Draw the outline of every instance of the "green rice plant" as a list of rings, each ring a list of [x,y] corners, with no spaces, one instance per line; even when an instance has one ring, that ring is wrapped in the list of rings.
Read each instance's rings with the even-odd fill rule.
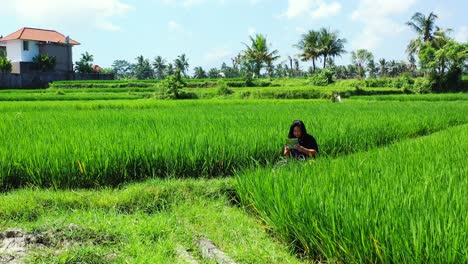
[[[332,104],[328,102],[300,100],[289,101],[283,100],[236,100],[184,101],[170,102],[151,100],[135,100],[137,101],[87,102],[13,102],[0,104],[0,188],[4,190],[29,185],[59,188],[114,186],[125,182],[139,180],[151,177],[211,177],[231,175],[235,171],[259,164],[275,163],[280,157],[284,141],[291,122],[295,119],[301,119],[305,121],[309,130],[318,140],[321,150],[321,155],[334,157],[384,146],[405,138],[429,134],[454,125],[467,123],[468,119],[466,115],[467,105],[454,102],[436,102],[429,104],[422,102],[401,103],[397,102],[348,102],[341,104]]]
[[[270,168],[256,170],[237,177],[237,191],[243,204],[258,215],[269,227],[274,234],[289,243],[312,259],[342,263],[466,263],[468,253],[468,202],[466,198],[468,167],[466,160],[468,149],[468,125],[463,125],[425,137],[403,141],[386,148],[374,150],[367,153],[359,153],[336,159],[319,159],[303,164],[294,163],[289,166],[274,169]]]

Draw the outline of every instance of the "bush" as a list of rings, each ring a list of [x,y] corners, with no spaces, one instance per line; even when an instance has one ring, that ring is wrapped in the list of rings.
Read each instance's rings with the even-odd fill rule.
[[[317,74],[312,76],[311,79],[312,85],[319,86],[326,86],[333,83],[333,78],[334,72],[327,69],[324,70]]]
[[[44,55],[38,55],[35,57],[33,59],[34,67],[43,72],[49,71],[53,71],[55,69],[56,63],[56,57],[50,56],[46,54]]]
[[[168,97],[169,98],[176,99],[180,98],[179,95],[179,90],[185,87],[187,85],[186,84],[181,75],[181,74],[180,70],[177,70],[175,74],[167,77],[166,78],[161,84],[162,87]]]
[[[414,82],[413,88],[412,90],[416,93],[430,93],[432,90],[433,83],[428,79],[426,78],[417,78]]]
[[[219,87],[217,90],[217,94],[220,96],[224,96],[229,95],[234,93],[234,91],[228,87],[228,85],[224,82],[220,82]]]
[[[12,69],[12,64],[10,60],[9,60],[5,57],[0,57],[0,72],[3,73],[11,73]]]

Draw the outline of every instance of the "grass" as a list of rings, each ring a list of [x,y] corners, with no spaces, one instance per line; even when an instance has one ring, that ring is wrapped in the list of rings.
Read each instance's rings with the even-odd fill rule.
[[[361,96],[357,97],[353,96],[352,99],[364,100],[381,101],[468,101],[468,93],[447,93],[445,94],[429,94],[407,95],[390,95],[368,96]]]
[[[306,164],[294,164],[288,167],[272,169],[261,169],[237,177],[237,189],[243,203],[254,212],[281,238],[295,244],[297,250],[301,251],[312,259],[342,263],[466,263],[468,239],[467,211],[468,205],[466,198],[468,168],[465,157],[468,150],[468,125],[455,127],[426,137],[401,142],[386,148],[351,155],[333,160],[322,159]]]
[[[155,94],[154,82],[144,81],[142,87],[126,87],[125,82],[102,82],[102,87],[120,84],[120,88],[84,88],[86,83],[76,82],[77,88],[38,90],[0,90],[0,192],[0,230],[10,227],[22,227],[29,233],[42,235],[48,247],[28,250],[27,263],[180,263],[175,250],[182,245],[202,263],[213,263],[201,258],[196,239],[206,236],[238,263],[302,263],[319,262],[342,263],[467,263],[467,201],[465,197],[468,169],[464,157],[468,149],[468,120],[465,94],[363,96],[337,104],[322,100],[258,100],[254,98],[296,98],[302,96],[323,96],[335,90],[346,91],[345,83],[327,87],[307,87],[308,79],[272,80],[270,87],[234,87],[234,95],[218,97],[216,87],[205,87],[207,80],[193,81],[194,85],[206,88],[185,88],[184,92],[212,100],[169,101],[141,99]],[[319,158],[310,162],[283,166],[276,165],[290,124],[295,119],[302,119],[319,142],[321,153]],[[400,92],[396,89],[366,88],[365,93]]]
[[[202,258],[195,240],[201,237],[207,237],[232,258],[241,263],[301,263],[289,251],[287,246],[271,239],[263,230],[256,219],[245,214],[240,208],[232,206],[228,194],[232,192],[233,186],[232,179],[218,180],[153,180],[142,183],[129,185],[121,189],[104,189],[97,191],[78,190],[72,191],[54,191],[34,189],[27,189],[0,195],[0,226],[9,226],[20,227],[33,234],[46,234],[45,240],[50,244],[46,249],[30,250],[28,254],[28,262],[41,263],[184,263],[177,257],[176,250],[180,245],[189,250],[194,257],[202,263],[212,263]],[[71,224],[80,228],[70,229]],[[62,242],[67,240],[68,246]]]
[[[4,190],[28,186],[64,188],[115,186],[125,182],[142,180],[151,177],[212,177],[232,175],[234,171],[277,161],[290,124],[296,118],[304,119],[310,131],[318,139],[322,155],[334,157],[387,145],[405,138],[428,134],[454,125],[467,123],[467,106],[463,104],[442,102],[428,104],[424,102],[404,104],[389,102],[351,102],[339,104],[317,101],[235,101],[197,101],[175,102],[148,101],[96,103],[77,102],[59,103],[10,103],[1,106],[0,140],[5,143],[0,146],[0,188]]]

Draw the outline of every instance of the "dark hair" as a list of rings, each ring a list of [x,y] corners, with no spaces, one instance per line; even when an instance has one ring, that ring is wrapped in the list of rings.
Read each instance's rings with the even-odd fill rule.
[[[295,138],[293,131],[294,131],[294,127],[299,127],[302,133],[302,137],[306,135],[307,133],[305,125],[302,120],[295,120],[292,124],[290,128],[288,138]]]

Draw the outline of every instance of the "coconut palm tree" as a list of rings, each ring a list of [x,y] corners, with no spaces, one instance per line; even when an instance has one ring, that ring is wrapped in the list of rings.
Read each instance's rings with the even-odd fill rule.
[[[202,67],[195,67],[194,70],[194,78],[196,79],[200,79],[207,78],[207,75],[205,71]]]
[[[421,38],[423,42],[431,42],[433,38],[433,33],[436,28],[435,21],[438,17],[437,15],[432,12],[426,17],[425,15],[419,12],[417,12],[412,16],[411,21],[406,22],[406,26],[407,25],[411,28],[417,33],[419,38]]]
[[[297,48],[301,50],[301,52],[299,55],[302,61],[307,61],[311,60],[313,65],[313,70],[315,73],[316,67],[316,61],[321,54],[320,53],[319,46],[320,32],[311,30],[310,31],[306,33],[301,36],[301,40],[294,46]]]
[[[180,71],[186,78],[186,72],[188,71],[189,67],[188,59],[187,59],[185,54],[181,54],[183,55],[179,55],[174,61],[174,66],[176,70],[180,70]]]
[[[244,52],[244,57],[247,61],[252,67],[253,72],[256,76],[260,76],[260,72],[265,66],[273,64],[271,63],[279,58],[277,50],[270,51],[270,47],[267,43],[266,37],[258,33],[255,37],[250,36],[250,41],[251,41],[250,45],[244,44],[246,46],[246,50]]]
[[[338,31],[332,31],[323,27],[320,31],[319,43],[319,51],[323,58],[323,68],[327,67],[326,66],[327,58],[332,57],[340,56],[346,52],[343,45],[347,42],[346,39],[342,39],[338,37]]]
[[[382,77],[386,77],[388,73],[388,68],[387,61],[383,58],[379,60],[379,75],[382,79]]]
[[[157,56],[154,61],[152,65],[155,73],[155,77],[158,79],[163,79],[165,74],[165,71],[167,67],[166,62],[167,61],[160,56]]]

